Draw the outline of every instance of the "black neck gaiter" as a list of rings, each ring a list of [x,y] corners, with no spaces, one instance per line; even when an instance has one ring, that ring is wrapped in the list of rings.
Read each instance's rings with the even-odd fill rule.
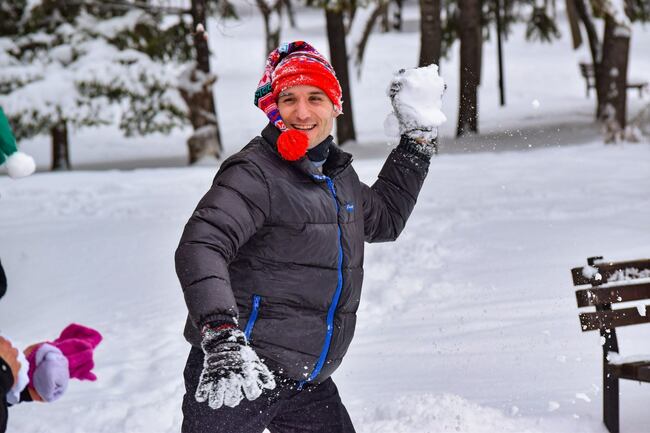
[[[309,160],[316,164],[321,163],[322,165],[327,158],[329,154],[330,146],[333,141],[333,137],[330,135],[319,144],[313,148],[307,151],[307,156]]]

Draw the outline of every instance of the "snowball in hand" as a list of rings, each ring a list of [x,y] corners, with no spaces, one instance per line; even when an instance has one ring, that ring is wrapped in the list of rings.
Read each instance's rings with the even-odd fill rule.
[[[435,138],[437,134],[437,128],[448,119],[441,110],[442,98],[445,87],[444,80],[438,75],[438,66],[434,64],[425,67],[410,69],[395,73],[386,94],[392,97],[393,112],[389,114],[384,125],[386,134],[394,136],[414,131],[426,132],[429,138]]]

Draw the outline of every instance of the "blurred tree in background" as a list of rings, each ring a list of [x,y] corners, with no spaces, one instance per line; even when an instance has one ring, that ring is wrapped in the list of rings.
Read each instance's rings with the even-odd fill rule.
[[[121,130],[127,135],[167,132],[187,122],[186,109],[173,81],[177,60],[187,60],[189,41],[188,26],[180,20],[165,26],[161,26],[162,14],[152,10],[113,7],[107,8],[100,2],[87,2],[6,0],[0,9],[0,100],[19,139],[41,134],[50,134],[52,142],[52,170],[70,169],[68,132],[70,127],[77,128],[114,123],[116,115]]]
[[[330,61],[335,71],[342,88],[343,114],[337,117],[336,121],[337,131],[337,142],[342,146],[348,141],[356,140],[349,75],[348,54],[346,35],[350,27],[350,23],[353,19],[358,5],[356,0],[305,0],[306,5],[323,9],[325,14],[326,31],[330,52]]]
[[[217,79],[210,66],[215,57],[208,44],[207,21],[209,17],[237,18],[239,4],[231,0],[5,0],[0,3],[0,103],[9,117],[19,139],[48,133],[52,143],[52,170],[69,169],[69,130],[116,123],[126,136],[167,132],[190,123],[194,129],[187,141],[189,162],[193,163],[206,156],[221,157],[223,152],[213,86]],[[412,5],[419,5],[420,54],[409,67],[441,63],[458,41],[460,70],[457,136],[479,132],[478,90],[481,83],[483,43],[491,38],[498,16],[505,37],[511,37],[514,22],[525,24],[525,37],[532,42],[552,43],[560,37],[555,0],[411,0]],[[356,65],[359,77],[364,54],[371,35],[376,32],[403,31],[409,24],[402,15],[407,0],[252,0],[248,5],[259,9],[264,25],[265,54],[279,45],[285,12],[291,26],[296,26],[296,7],[322,8],[331,61],[343,89],[344,115],[337,117],[337,140],[340,144],[356,139],[348,65]],[[585,34],[594,66],[597,94],[596,113],[606,132],[606,140],[615,141],[629,136],[626,107],[627,68],[632,21],[650,21],[650,3],[646,0],[564,0],[574,46],[579,48]],[[603,35],[598,34],[596,20],[603,20]]]
[[[191,122],[195,132],[188,139],[189,161],[194,162],[207,155],[220,157],[222,149],[212,86],[216,79],[210,72],[210,53],[204,28],[207,13],[217,14],[223,17],[236,16],[232,4],[224,0],[193,0],[189,2],[137,1],[115,0],[111,1],[7,0],[0,3],[0,103],[5,109],[19,139],[49,133],[52,141],[52,170],[70,169],[68,129],[117,123],[126,136],[167,132]]]

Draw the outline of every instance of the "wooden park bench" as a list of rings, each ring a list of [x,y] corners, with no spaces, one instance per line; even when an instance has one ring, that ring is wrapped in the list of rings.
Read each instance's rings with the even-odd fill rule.
[[[586,82],[586,96],[589,97],[590,89],[595,89],[596,87],[595,73],[593,64],[581,62],[579,65],[581,74]],[[626,89],[637,89],[639,93],[639,97],[642,97],[644,89],[647,88],[649,83],[647,81],[635,80],[631,80],[626,83]]]
[[[600,257],[587,258],[588,266],[573,268],[571,272],[574,286],[590,285],[576,290],[577,307],[595,307],[595,311],[579,313],[580,323],[583,331],[599,330],[603,341],[603,421],[610,433],[619,433],[619,378],[644,382],[650,382],[650,360],[634,360],[632,356],[627,360],[620,357],[616,333],[616,327],[646,323],[650,323],[650,307],[641,302],[636,306],[613,309],[611,305],[623,302],[650,300],[650,259],[619,262],[606,262]],[[650,327],[647,333],[650,337]]]

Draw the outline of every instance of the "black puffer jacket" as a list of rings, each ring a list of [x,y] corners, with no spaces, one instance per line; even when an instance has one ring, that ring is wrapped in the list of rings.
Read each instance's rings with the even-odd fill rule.
[[[236,318],[257,352],[270,368],[291,379],[321,382],[330,376],[342,361],[353,336],[363,277],[364,242],[394,241],[404,227],[428,170],[429,162],[410,151],[404,140],[389,156],[374,185],[369,187],[361,182],[351,164],[351,156],[333,146],[321,174],[306,157],[293,163],[283,160],[274,148],[279,131],[270,124],[242,150],[225,161],[218,172],[211,188],[201,200],[186,226],[176,253],[176,269],[189,311],[185,335],[190,344],[200,346],[200,327],[209,321]]]

